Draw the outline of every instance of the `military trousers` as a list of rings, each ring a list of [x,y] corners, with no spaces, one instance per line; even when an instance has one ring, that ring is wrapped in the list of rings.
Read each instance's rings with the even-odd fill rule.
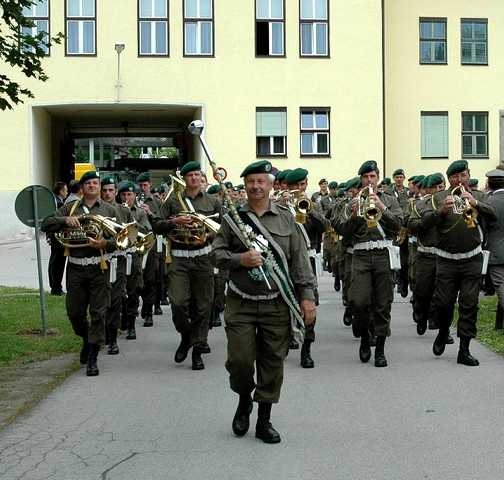
[[[109,281],[109,270],[102,271],[99,265],[94,265],[82,266],[68,263],[67,269],[66,282],[67,289],[66,302],[67,314],[71,322],[74,332],[79,336],[84,338],[87,336],[88,342],[100,345],[104,343],[105,335],[105,319],[110,303],[110,297],[111,287]],[[88,309],[89,307],[89,323],[87,317]]]
[[[352,277],[352,266],[353,254],[345,252],[344,257],[343,272],[342,283],[343,281],[342,294],[342,302],[344,306],[349,306],[351,303],[349,296],[350,289]]]
[[[152,308],[156,299],[156,282],[158,278],[159,264],[159,255],[153,247],[147,254],[147,258],[145,267],[143,271],[143,285],[141,293],[143,304],[143,311],[152,314]]]
[[[207,342],[209,326],[209,319],[214,297],[214,287],[213,266],[208,255],[202,255],[194,258],[174,257],[169,269],[169,295],[172,312],[172,317],[176,330],[183,335],[189,336],[191,345],[195,345]]]
[[[414,292],[415,294],[414,309],[420,321],[427,322],[430,312],[433,296],[435,290],[437,257],[431,253],[415,252],[416,257],[415,272],[416,274]]]
[[[143,285],[142,262],[144,256],[134,253],[132,256],[132,263],[130,275],[126,275],[126,295],[124,312],[129,322],[134,321],[138,314],[139,300],[139,295]]]
[[[62,281],[64,273],[66,261],[66,258],[64,254],[65,248],[52,236],[50,247],[50,256],[48,266],[49,285],[52,293],[58,293],[62,292]]]
[[[474,338],[477,332],[476,326],[481,276],[482,266],[482,253],[469,259],[459,260],[451,260],[439,257],[437,261],[436,286],[434,297],[434,315],[440,329],[448,329],[451,322],[451,314],[458,295],[459,316],[457,324],[457,335]]]
[[[220,269],[214,276],[214,300],[213,307],[216,311],[220,312],[224,311],[225,307],[225,296],[226,284],[228,280],[229,276],[229,271]]]
[[[353,252],[350,294],[350,299],[355,322],[359,331],[365,331],[370,329],[370,325],[374,324],[374,335],[379,336],[390,336],[390,315],[393,298],[393,278],[390,266],[389,255],[387,249],[357,250]]]
[[[408,252],[408,277],[411,291],[416,294],[416,287],[417,279],[419,278],[416,272],[417,268],[417,254],[418,256],[417,247],[417,243],[415,242],[413,243],[409,243]],[[402,264],[401,267],[402,270]]]
[[[504,307],[504,264],[492,264],[488,266],[489,273],[497,295],[499,304]]]
[[[274,403],[278,402],[283,381],[284,361],[287,354],[289,341],[291,333],[289,310],[286,304],[278,298],[273,300],[257,301],[242,299],[230,293],[226,298],[225,321],[225,329],[228,342],[226,368],[230,376],[230,386],[232,390],[240,395],[246,395],[254,391],[254,400],[258,402]],[[257,380],[253,379],[257,369]]]
[[[410,245],[407,238],[400,244],[400,258],[401,268],[399,274],[400,285],[406,289],[408,288],[409,281],[410,277],[409,270],[409,249]]]
[[[126,257],[124,256],[117,257],[116,281],[111,284],[111,293],[110,306],[107,313],[106,320],[106,327],[112,330],[119,328],[121,317],[123,299],[126,294]]]

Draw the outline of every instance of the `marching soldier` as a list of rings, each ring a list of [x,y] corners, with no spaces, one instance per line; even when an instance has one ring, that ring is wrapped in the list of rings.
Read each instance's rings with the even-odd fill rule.
[[[434,194],[430,205],[422,217],[423,225],[427,228],[435,226],[438,234],[437,253],[437,270],[436,289],[434,295],[434,316],[439,326],[439,332],[433,344],[433,355],[440,356],[444,352],[451,320],[450,312],[453,308],[458,296],[459,314],[457,325],[457,333],[460,339],[460,343],[457,362],[469,366],[479,365],[479,361],[470,354],[469,347],[471,339],[476,336],[476,327],[479,291],[483,260],[482,249],[483,234],[479,225],[479,219],[490,221],[496,220],[495,208],[489,204],[487,195],[480,192],[470,192],[468,188],[469,174],[468,163],[464,160],[457,160],[450,165],[446,172],[450,186],[449,190]]]
[[[112,252],[116,250],[116,243],[114,238],[102,238],[88,238],[88,245],[77,248],[72,248],[68,260],[66,281],[67,285],[66,309],[74,331],[83,341],[80,357],[81,363],[87,363],[86,376],[95,376],[99,374],[97,363],[98,352],[105,339],[105,319],[110,302],[110,294],[109,271],[105,261],[104,252]],[[83,196],[81,200],[63,206],[52,215],[44,219],[41,226],[42,231],[54,233],[67,229],[81,230],[79,217],[84,214],[99,215],[107,217],[114,217],[116,213],[115,208],[100,199],[100,179],[97,171],[87,171],[80,179]],[[87,317],[89,307],[89,324]]]
[[[175,354],[175,362],[180,363],[184,361],[192,346],[192,370],[205,369],[201,354],[210,352],[207,342],[210,314],[213,302],[213,266],[210,260],[211,248],[207,229],[202,225],[194,225],[194,217],[178,214],[182,211],[186,211],[192,207],[197,212],[207,217],[214,214],[220,214],[221,208],[220,201],[201,190],[201,168],[199,162],[192,161],[185,164],[180,171],[186,185],[182,198],[187,205],[181,205],[176,198],[170,198],[161,206],[161,219],[156,219],[153,226],[155,233],[168,235],[172,242],[171,256],[173,260],[169,267],[169,292],[174,325],[181,336],[181,342]],[[182,234],[187,233],[187,239],[176,236],[172,239],[169,235],[176,230]],[[187,242],[196,229],[200,240]]]
[[[230,282],[227,296],[225,316],[228,343],[226,367],[229,373],[231,389],[239,395],[239,403],[231,425],[236,436],[244,436],[249,428],[249,418],[253,408],[251,394],[254,390],[254,401],[258,402],[258,415],[255,436],[266,443],[278,443],[281,439],[279,433],[271,426],[270,417],[272,404],[278,402],[283,379],[283,365],[287,352],[291,329],[289,317],[289,308],[280,295],[279,286],[272,283],[269,290],[262,276],[257,274],[257,268],[263,264],[260,252],[248,250],[239,239],[239,232],[233,220],[225,216],[220,230],[213,245],[217,266],[230,270]],[[300,306],[306,326],[314,322],[316,309],[314,299],[315,278],[310,270],[306,244],[289,210],[269,199],[274,177],[270,174],[272,166],[268,161],[258,161],[246,167],[241,176],[245,178],[248,200],[246,204],[239,208],[239,216],[255,231],[260,232],[278,257],[284,259],[294,287],[299,296]],[[254,381],[254,364],[258,379]]]
[[[319,187],[319,191],[318,192],[314,192],[311,197],[311,201],[315,203],[321,204],[322,199],[329,196],[328,187],[328,181],[324,178],[323,178],[318,182]]]
[[[362,363],[370,361],[371,354],[369,330],[371,317],[374,324],[374,332],[376,336],[375,367],[387,367],[387,362],[384,352],[385,338],[390,335],[390,314],[393,297],[393,283],[391,269],[392,251],[392,239],[398,234],[402,221],[402,211],[395,197],[383,192],[375,193],[379,178],[379,170],[376,162],[372,160],[363,163],[358,172],[363,187],[371,187],[366,200],[369,208],[381,212],[381,219],[374,225],[367,223],[359,211],[360,203],[366,199],[353,199],[351,203],[351,212],[347,219],[342,216],[332,225],[351,245],[353,250],[351,288],[350,297],[354,319],[361,337],[359,356]]]

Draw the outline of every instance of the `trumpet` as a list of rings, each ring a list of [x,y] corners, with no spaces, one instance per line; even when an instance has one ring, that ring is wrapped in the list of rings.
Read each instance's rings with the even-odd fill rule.
[[[289,202],[292,207],[294,211],[296,222],[303,224],[306,224],[308,214],[310,213],[313,208],[313,202],[307,197],[305,193],[298,190],[292,190],[289,192],[291,196]]]
[[[467,191],[462,184],[460,184],[452,190],[451,194],[453,198],[454,202],[452,207],[454,215],[462,215],[463,219],[466,224],[468,228],[476,228],[476,220],[478,212],[471,206],[467,198],[464,199],[460,196]],[[455,192],[459,193],[458,196]]]
[[[358,211],[357,215],[365,219],[368,228],[375,228],[381,218],[382,214],[381,210],[377,208],[371,196],[373,193],[373,188],[370,184],[369,186],[362,188],[359,192],[357,196],[358,207]]]

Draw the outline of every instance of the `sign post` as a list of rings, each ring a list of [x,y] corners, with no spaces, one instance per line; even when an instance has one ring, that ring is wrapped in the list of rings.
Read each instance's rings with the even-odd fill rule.
[[[40,245],[40,222],[46,217],[54,212],[56,208],[56,201],[54,195],[48,188],[38,185],[33,185],[27,187],[20,192],[16,198],[15,205],[16,214],[21,222],[28,226],[35,228],[35,240],[38,272],[39,294],[40,306],[42,325],[42,335],[46,338],[47,332],[47,320],[45,295],[43,285]]]

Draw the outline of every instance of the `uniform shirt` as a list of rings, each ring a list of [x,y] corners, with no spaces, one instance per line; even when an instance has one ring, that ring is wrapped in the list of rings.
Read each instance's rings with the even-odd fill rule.
[[[306,244],[291,212],[287,208],[270,201],[269,208],[259,219],[260,222],[273,238],[283,251],[287,259],[290,275],[299,299],[314,299],[314,289],[317,284],[311,268]],[[221,227],[212,245],[216,266],[220,269],[230,270],[230,280],[243,292],[249,295],[267,295],[279,290],[277,286],[269,279],[273,290],[269,290],[264,280],[260,277],[256,280],[252,279],[249,273],[251,269],[241,266],[240,261],[240,254],[248,250],[234,233],[227,221],[223,220]],[[251,211],[248,202],[237,210],[244,213]]]
[[[408,209],[408,200],[410,197],[409,191],[407,187],[403,187],[402,191],[398,191],[395,185],[392,185],[389,190],[390,194],[394,196],[405,213]]]
[[[136,221],[140,228],[138,229],[143,233],[147,233],[153,230],[147,216],[144,210],[134,204],[133,204],[131,208],[131,212],[132,218]]]
[[[354,245],[358,243],[372,241],[383,240],[384,238],[377,226],[369,229],[364,218],[357,216],[352,216],[349,212],[350,205],[346,208],[341,210],[339,216],[333,219],[333,227],[345,240],[345,245]],[[379,223],[384,231],[385,238],[393,240],[399,231],[403,221],[403,212],[396,198],[384,192],[378,192],[377,195],[387,208],[383,213]]]
[[[486,247],[490,252],[489,264],[496,265],[500,265],[504,264],[504,189],[499,189],[489,193],[489,202],[495,209],[497,217],[494,221],[490,221],[487,226],[487,232],[488,234]]]
[[[434,226],[437,230],[438,236],[438,248],[449,253],[462,253],[469,252],[482,244],[480,229],[478,227],[474,228],[468,228],[464,220],[462,215],[455,214],[451,211],[445,215],[441,215],[438,210],[443,203],[447,196],[451,195],[451,189],[439,192],[432,196],[431,201],[426,203],[426,210],[422,215],[422,225],[427,228]],[[473,197],[477,200],[478,204],[475,208],[478,213],[478,220],[485,219],[489,221],[496,219],[495,208],[488,203],[488,196],[481,192],[472,192]]]
[[[422,224],[422,216],[424,212],[428,210],[432,195],[429,194],[421,199],[416,199],[412,205],[410,213],[407,222],[407,227],[410,232],[417,237],[418,246],[431,247],[436,247],[438,242],[438,233],[435,226],[427,227]]]
[[[73,203],[64,205],[52,215],[44,219],[41,227],[42,231],[47,232],[56,233],[68,228],[65,222],[65,217],[69,216],[75,202]],[[95,201],[92,207],[86,207],[83,200],[80,200],[76,207],[73,211],[72,216],[80,216],[86,213],[112,218],[116,216],[116,209],[110,204],[99,198]],[[84,246],[70,249],[72,257],[80,258],[95,257],[99,255],[100,251],[91,247]],[[116,250],[116,243],[114,238],[110,238],[110,234],[104,231],[104,236],[107,240],[107,244],[105,248],[106,252],[112,252]]]
[[[116,222],[121,223],[130,223],[134,221],[130,209],[124,205],[117,203],[115,200],[109,203],[116,209]]]

